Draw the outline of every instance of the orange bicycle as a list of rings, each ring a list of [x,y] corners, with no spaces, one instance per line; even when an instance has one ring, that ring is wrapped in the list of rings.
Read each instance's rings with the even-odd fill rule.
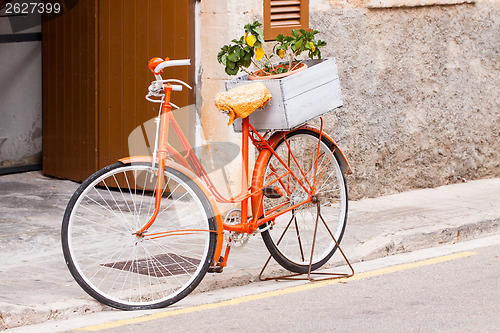
[[[153,156],[138,156],[125,158],[96,172],[80,185],[68,203],[62,223],[62,243],[65,260],[73,277],[88,294],[104,304],[125,310],[161,308],[172,304],[189,294],[200,282],[207,272],[221,272],[227,261],[231,246],[244,243],[250,234],[260,233],[272,257],[287,270],[298,273],[306,273],[317,269],[326,263],[337,249],[346,227],[348,199],[344,173],[350,173],[350,168],[346,158],[333,139],[319,127],[304,125],[292,130],[261,134],[249,122],[248,118],[242,119],[242,176],[241,193],[232,198],[224,198],[215,187],[174,118],[170,98],[172,92],[190,88],[185,82],[173,79],[164,80],[160,74],[166,67],[190,65],[190,60],[166,60],[154,57],[148,64],[157,79],[150,84],[147,100],[161,103],[157,124],[156,142]],[[250,185],[248,180],[250,140],[259,152]],[[168,143],[168,133],[170,125],[178,137],[185,152],[181,154]],[[216,203],[240,203],[240,208],[231,210],[222,218]]]

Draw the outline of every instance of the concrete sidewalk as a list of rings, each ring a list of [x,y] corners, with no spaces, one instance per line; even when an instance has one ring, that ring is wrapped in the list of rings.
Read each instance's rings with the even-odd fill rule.
[[[0,329],[4,329],[43,322],[52,319],[61,319],[86,313],[110,309],[96,302],[81,289],[73,279],[65,265],[60,244],[60,226],[64,210],[69,199],[79,184],[45,177],[39,171],[20,174],[0,176]],[[341,245],[351,262],[367,260],[402,252],[480,237],[500,231],[500,179],[485,179],[430,189],[419,190],[376,198],[349,202],[349,217],[346,232]],[[208,274],[195,292],[207,291],[217,288],[246,284],[256,280],[261,268],[269,255],[259,235],[252,237],[244,248],[231,250],[227,269],[221,274]],[[337,253],[328,265],[332,266],[343,261]]]

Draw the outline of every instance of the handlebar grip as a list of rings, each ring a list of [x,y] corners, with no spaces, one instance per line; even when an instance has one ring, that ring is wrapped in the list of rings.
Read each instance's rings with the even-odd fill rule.
[[[191,60],[189,59],[186,59],[182,60],[173,60],[165,61],[161,63],[157,66],[156,67],[154,72],[156,73],[160,73],[163,69],[167,67],[182,66],[187,66],[191,65]]]
[[[163,69],[167,67],[182,66],[187,66],[191,65],[191,60],[189,59],[177,60],[169,60],[167,57],[165,61],[163,59],[159,58],[153,58],[148,62],[148,66],[151,71],[156,75],[157,75],[162,72]]]

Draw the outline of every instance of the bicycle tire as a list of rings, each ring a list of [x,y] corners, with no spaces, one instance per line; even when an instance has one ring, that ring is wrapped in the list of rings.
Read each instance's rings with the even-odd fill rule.
[[[291,272],[303,274],[317,269],[324,265],[335,253],[337,246],[330,233],[334,236],[340,245],[347,223],[348,198],[346,181],[337,156],[332,152],[336,147],[335,143],[326,137],[322,135],[320,148],[322,152],[322,157],[318,158],[317,177],[319,176],[323,166],[327,165],[317,187],[317,193],[320,203],[308,203],[277,217],[272,228],[261,233],[264,242],[272,257],[283,267]],[[314,182],[314,166],[315,158],[308,155],[314,156],[318,148],[319,133],[309,129],[297,129],[289,132],[275,145],[274,150],[283,158],[287,156],[288,148],[285,137],[297,161],[301,166],[310,182]],[[284,205],[282,209],[289,207],[307,197],[307,193],[299,186],[297,181],[291,176],[286,176],[281,181],[276,183],[284,195],[278,199],[263,196],[262,203],[264,214],[279,205]],[[279,175],[287,171],[273,154],[271,155],[266,165],[263,182],[267,183],[273,178],[272,174]],[[296,166],[292,157],[288,156],[286,162],[303,183],[307,183]],[[322,219],[318,219],[318,225],[313,257],[311,262],[311,256],[318,205]],[[265,228],[267,223],[260,227]],[[310,156],[304,160],[305,155]]]
[[[195,182],[182,172],[170,167],[166,167],[160,211],[156,220],[142,238],[134,234],[148,221],[154,208],[154,198],[157,170],[152,168],[150,163],[137,163],[129,164],[117,163],[99,170],[82,183],[70,200],[64,214],[61,237],[64,256],[69,270],[77,282],[90,296],[111,307],[126,310],[151,309],[164,307],[179,301],[191,292],[203,279],[213,258],[216,245],[216,224],[212,207],[205,195]]]

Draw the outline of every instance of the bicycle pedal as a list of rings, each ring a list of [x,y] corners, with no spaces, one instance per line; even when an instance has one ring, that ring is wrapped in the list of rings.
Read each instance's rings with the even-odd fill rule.
[[[209,273],[222,273],[223,271],[223,267],[221,266],[210,266],[207,271]]]
[[[278,187],[277,186],[275,187],[267,186],[269,187],[264,187],[262,190],[265,197],[273,199],[281,198],[283,195],[283,194],[282,190]]]
[[[207,271],[209,273],[221,273],[223,272],[223,268],[222,263],[224,259],[224,257],[222,256],[220,256],[218,261],[216,264],[213,260]]]

